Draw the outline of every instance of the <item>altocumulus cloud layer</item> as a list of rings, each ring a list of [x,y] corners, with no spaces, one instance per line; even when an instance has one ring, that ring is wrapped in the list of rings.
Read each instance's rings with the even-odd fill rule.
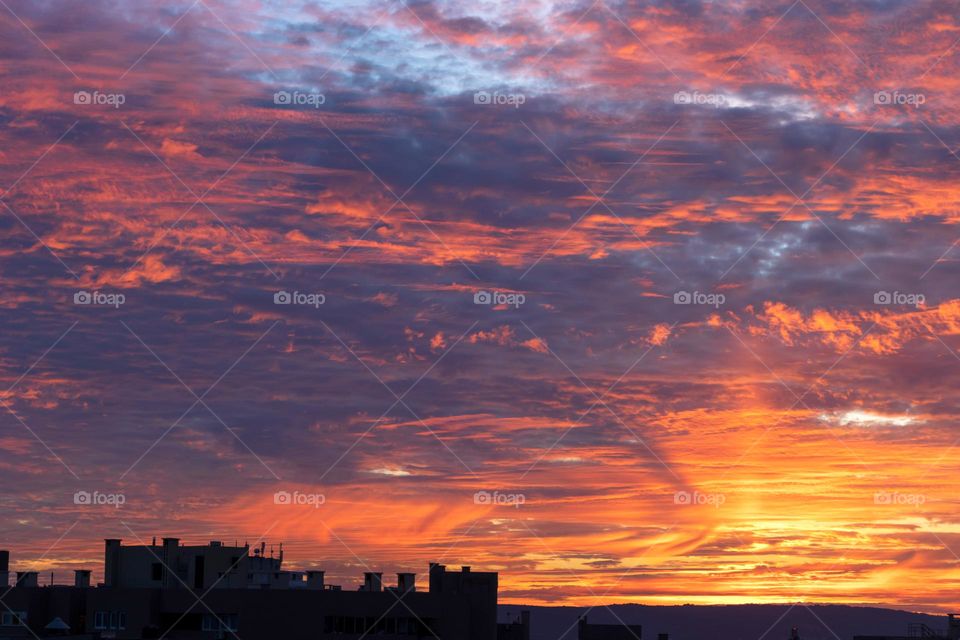
[[[503,600],[594,604],[599,601],[696,602],[831,600],[881,602],[934,610],[957,605],[956,379],[960,372],[960,294],[956,287],[959,8],[956,2],[537,2],[525,3],[7,2],[1,11],[0,369],[5,384],[0,536],[22,561],[62,569],[95,564],[103,537],[282,540],[293,565],[319,560],[332,576],[350,580],[364,564],[419,571],[432,558],[501,570]],[[76,504],[77,491],[123,496],[123,506]],[[323,495],[323,504],[277,504],[276,494]]]

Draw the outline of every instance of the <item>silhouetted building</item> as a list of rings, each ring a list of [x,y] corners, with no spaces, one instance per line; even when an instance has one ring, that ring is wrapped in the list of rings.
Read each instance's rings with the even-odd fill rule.
[[[1,585],[5,592],[0,610],[0,638],[20,638],[49,637],[53,636],[78,638],[83,636],[75,635],[84,633],[87,619],[87,593],[93,589],[64,585],[38,587],[35,583],[29,586],[19,584],[11,588]]]
[[[508,620],[503,623],[498,623],[497,630],[497,640],[530,640],[530,611],[520,611],[519,613],[513,614],[507,613]]]
[[[9,551],[4,550],[0,550],[0,586],[5,589],[9,584]]]
[[[916,623],[908,625],[907,634],[903,636],[872,636],[868,635],[854,636],[854,640],[914,640],[918,638],[923,638],[943,640],[960,640],[960,614],[948,614],[947,621],[947,629],[943,631],[934,630],[922,623]]]
[[[267,557],[264,542],[251,553],[249,546],[225,546],[221,541],[212,541],[208,545],[194,546],[181,545],[178,538],[163,538],[162,544],[123,546],[120,539],[107,539],[105,543],[104,586],[111,587],[147,588],[193,588],[197,589],[222,588],[296,588],[305,585],[306,574],[281,570],[283,555],[282,544],[278,557]]]
[[[612,624],[594,624],[588,623],[586,614],[580,618],[578,625],[578,636],[579,640],[641,640],[642,634],[642,625]]]
[[[38,637],[164,639],[314,640],[334,637],[342,640],[368,635],[384,640],[437,637],[441,640],[496,640],[498,575],[494,572],[476,572],[467,567],[451,572],[442,564],[429,564],[429,591],[418,591],[414,573],[398,573],[396,586],[384,586],[382,572],[365,572],[362,586],[352,591],[325,583],[323,571],[294,572],[282,570],[282,547],[277,557],[267,556],[265,546],[226,546],[219,542],[187,547],[174,538],[165,538],[160,545],[123,546],[118,539],[105,542],[104,583],[90,588],[90,571],[76,571],[74,585],[38,586],[36,572],[18,572],[16,585],[5,594],[0,639]],[[0,551],[0,572],[9,572],[9,554]],[[526,636],[516,636],[517,640],[529,640],[529,617]]]

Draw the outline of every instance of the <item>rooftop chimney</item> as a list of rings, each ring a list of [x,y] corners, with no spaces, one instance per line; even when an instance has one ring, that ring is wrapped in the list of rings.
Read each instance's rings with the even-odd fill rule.
[[[104,583],[106,587],[119,586],[120,564],[120,555],[121,539],[105,539]]]
[[[321,570],[307,570],[307,588],[311,589],[324,590],[324,580],[325,572]]]
[[[29,588],[38,586],[38,573],[35,571],[19,571],[17,574],[16,586]]]
[[[415,573],[398,573],[397,589],[399,593],[415,592]]]
[[[382,592],[382,573],[378,572],[364,572],[364,586],[363,590],[369,592]]]
[[[429,563],[429,592],[434,593],[441,592],[443,588],[443,580],[446,569],[444,565],[437,563]]]
[[[5,550],[0,550],[0,587],[6,588],[9,584],[9,551]]]
[[[108,538],[102,542],[104,546],[103,557],[103,584],[108,587],[115,587],[120,586],[120,538]]]
[[[180,542],[179,538],[169,538],[165,537],[161,539],[163,544],[162,565],[162,570],[163,578],[162,585],[166,588],[177,586],[179,581],[176,576],[172,571],[177,571],[179,564],[179,551]]]
[[[75,579],[74,586],[78,588],[86,588],[90,587],[91,575],[91,570],[75,570]]]

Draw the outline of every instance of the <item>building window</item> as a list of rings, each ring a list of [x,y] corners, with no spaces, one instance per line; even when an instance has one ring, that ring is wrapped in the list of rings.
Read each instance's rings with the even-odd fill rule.
[[[5,611],[2,615],[2,619],[0,619],[0,623],[3,626],[25,626],[27,618],[27,612],[23,611]]]
[[[225,631],[236,632],[238,627],[238,614],[220,614],[216,615],[210,614],[204,614],[202,620],[202,631],[215,631],[220,632]]]
[[[126,626],[126,614],[122,611],[98,611],[95,613],[94,626],[95,630],[125,630]]]
[[[421,624],[415,618],[393,617],[382,617],[378,619],[371,617],[339,616],[324,616],[324,634],[386,634],[396,636],[423,636],[429,633],[426,626]]]
[[[153,563],[151,567],[151,579],[154,581],[158,581],[162,580],[163,574],[163,568],[161,563]]]

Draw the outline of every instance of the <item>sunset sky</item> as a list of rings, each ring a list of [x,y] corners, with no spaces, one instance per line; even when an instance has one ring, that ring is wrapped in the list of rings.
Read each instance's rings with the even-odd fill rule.
[[[887,0],[470,2],[439,0],[225,1],[0,0],[0,413],[0,548],[10,549],[14,569],[101,572],[103,538],[283,543],[287,567],[327,569],[328,580],[352,589],[366,569],[425,572],[430,560],[500,572],[500,601],[529,604],[815,602],[881,603],[924,612],[960,608],[960,396],[960,109],[960,3]],[[116,503],[85,505],[76,492]]]

